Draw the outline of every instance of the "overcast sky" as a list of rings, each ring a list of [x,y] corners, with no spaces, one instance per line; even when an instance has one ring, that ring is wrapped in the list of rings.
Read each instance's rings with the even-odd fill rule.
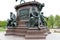
[[[0,0],[0,20],[7,20],[10,16],[10,12],[14,12],[12,13],[16,14],[15,9],[14,10],[15,5],[18,5],[20,0],[17,1],[19,2],[15,2],[15,0]],[[45,3],[45,6],[42,11],[44,12],[44,16],[47,16],[54,15],[54,16],[58,14],[59,16],[60,14],[60,0],[35,0],[41,3]],[[34,1],[32,0],[25,0],[26,2],[30,1]]]

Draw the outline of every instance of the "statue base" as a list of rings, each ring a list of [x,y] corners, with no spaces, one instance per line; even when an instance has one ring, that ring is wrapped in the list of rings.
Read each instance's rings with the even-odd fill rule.
[[[12,28],[14,27],[8,27],[7,31],[6,29],[6,34],[4,35],[12,35],[21,36],[25,36],[27,29],[27,27],[18,27]]]
[[[35,39],[40,40],[40,39],[44,40],[46,37],[48,33],[48,30],[43,28],[42,27],[39,31],[37,28],[29,28],[27,31],[26,36],[25,34],[25,38],[28,40],[29,39],[33,40],[31,39]]]
[[[6,29],[6,34],[4,35],[12,35],[21,36],[25,37],[26,40],[36,40],[34,39],[41,40],[39,39],[44,40],[45,40],[45,39],[49,32],[49,30],[44,27],[42,27],[39,29],[36,27],[32,28],[34,27],[29,28],[25,27],[18,27],[12,28],[14,27],[8,27],[7,31]]]
[[[22,36],[25,37],[26,40],[42,40],[45,39],[48,33],[51,33],[49,32],[49,29],[47,29],[46,27],[39,23],[40,24],[40,27],[37,27],[37,24],[36,27],[34,26],[33,27],[30,27],[30,26],[35,25],[35,23],[37,23],[38,19],[39,18],[38,15],[40,15],[38,11],[41,11],[44,6],[45,5],[35,1],[32,1],[32,2],[26,2],[26,3],[21,4],[21,5],[19,4],[19,5],[15,6],[15,8],[17,13],[17,18],[16,17],[17,27],[9,27],[7,28],[6,33],[5,35],[18,35],[18,36]],[[22,10],[22,9],[29,9],[28,11],[29,13],[26,13],[25,15],[23,11],[21,11],[21,13],[23,13],[24,15],[21,14],[21,15],[18,15],[18,14],[20,14],[20,10]],[[31,12],[31,11],[34,11],[32,10],[34,6],[34,10],[36,10],[36,12]],[[33,17],[32,21],[30,22],[30,18]],[[30,13],[33,13],[33,14],[30,14]],[[35,13],[35,15],[33,15]],[[36,13],[38,13],[37,15]],[[35,18],[34,16],[36,16]],[[30,28],[28,28],[29,26]],[[30,17],[30,16],[32,16]],[[32,24],[31,23],[32,22]],[[36,8],[36,9],[35,8]],[[31,9],[31,10],[30,9]],[[24,10],[25,11],[25,10]],[[42,16],[42,15],[41,15]],[[38,18],[37,17],[38,17]],[[35,21],[36,21],[36,22]],[[39,26],[39,25],[38,26]]]

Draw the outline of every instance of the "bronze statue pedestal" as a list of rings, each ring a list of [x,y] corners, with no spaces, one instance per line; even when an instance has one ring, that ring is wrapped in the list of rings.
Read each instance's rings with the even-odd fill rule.
[[[44,28],[43,28],[39,30],[37,29],[39,28],[29,28],[27,31],[26,36],[25,34],[25,39],[29,40],[36,39],[40,40],[41,38],[41,40],[46,39],[47,33],[48,35],[48,30]]]
[[[49,31],[49,30],[44,27],[42,27],[39,29],[36,27],[32,28],[31,26],[31,28],[23,27],[18,27],[14,28],[10,27],[11,28],[8,28],[7,32],[6,30],[6,35],[13,35],[25,37],[25,40],[45,40],[47,35],[48,35]]]
[[[47,29],[46,27],[40,25],[41,27],[39,27],[39,29],[38,29],[38,26],[36,26],[36,23],[38,24],[37,21],[40,22],[41,20],[40,20],[40,16],[39,16],[41,11],[44,6],[43,4],[40,3],[35,1],[32,1],[32,2],[26,2],[27,3],[19,4],[19,5],[15,6],[15,8],[17,13],[17,18],[16,19],[17,26],[15,27],[12,26],[12,27],[8,27],[6,31],[6,35],[18,35],[18,36],[22,36],[25,37],[26,40],[45,40],[46,37],[49,32],[49,29]],[[32,8],[34,12],[32,12]],[[34,15],[30,14],[33,13]],[[33,21],[29,20],[32,19]],[[38,13],[35,15],[35,13]],[[30,26],[33,25],[33,27]],[[33,20],[32,18],[34,18]],[[34,16],[37,16],[37,17]],[[35,10],[35,11],[34,10]],[[38,14],[38,15],[37,15]],[[38,17],[39,16],[39,17]],[[38,17],[38,18],[37,17]],[[39,20],[38,20],[39,19]],[[39,20],[40,20],[40,21]],[[40,23],[39,23],[40,24]],[[35,27],[36,26],[36,27]]]

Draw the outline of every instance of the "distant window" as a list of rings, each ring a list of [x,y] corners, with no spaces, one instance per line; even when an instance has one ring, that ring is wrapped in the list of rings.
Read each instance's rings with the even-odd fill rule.
[[[29,9],[21,9],[23,10],[19,10],[19,13],[20,19],[28,19],[29,17]]]

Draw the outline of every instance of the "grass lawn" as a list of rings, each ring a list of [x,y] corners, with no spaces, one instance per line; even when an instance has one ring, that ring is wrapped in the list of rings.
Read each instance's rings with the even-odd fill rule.
[[[6,31],[6,28],[0,27],[0,32],[2,32]]]

